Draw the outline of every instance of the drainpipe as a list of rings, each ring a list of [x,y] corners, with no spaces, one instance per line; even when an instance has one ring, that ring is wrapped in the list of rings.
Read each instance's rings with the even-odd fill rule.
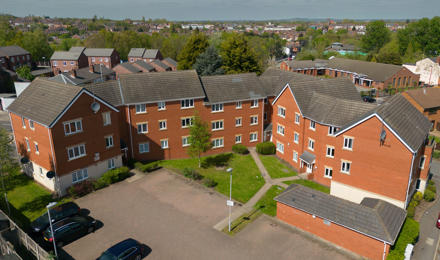
[[[386,258],[386,244],[384,241],[384,248],[382,260],[385,260]]]
[[[407,206],[409,201],[409,192],[412,176],[413,174],[414,162],[416,155],[416,153],[413,153],[411,164],[410,176],[409,177],[407,190],[406,195],[405,206],[405,210]]]
[[[129,128],[130,141],[131,147],[131,151],[132,159],[134,159],[133,145],[132,132],[131,120],[130,105],[128,105],[127,114],[128,112]]]

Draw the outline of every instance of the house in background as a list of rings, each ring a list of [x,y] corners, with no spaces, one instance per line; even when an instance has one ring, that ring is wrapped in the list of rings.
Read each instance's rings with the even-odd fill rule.
[[[127,56],[128,56],[128,62],[132,63],[138,60],[142,60],[146,62],[151,62],[155,60],[162,60],[163,58],[162,54],[161,53],[158,49],[154,49],[136,48],[131,48],[131,49]]]
[[[118,52],[113,48],[86,48],[84,52],[88,59],[88,64],[89,66],[97,64],[101,64],[107,68],[110,69],[114,67],[120,63],[120,58]]]
[[[65,84],[79,85],[83,85],[85,84],[102,82],[115,79],[115,72],[107,67],[100,64],[95,64],[88,67],[83,68],[79,69],[75,69],[68,72],[64,72],[48,79]]]
[[[31,55],[29,52],[22,48],[18,46],[14,45],[10,46],[6,46],[0,47],[0,66],[7,70],[15,72],[15,70],[21,66],[26,65],[32,68],[32,64]]]
[[[431,122],[432,126],[431,130],[435,130],[440,131],[440,88],[424,88],[422,89],[410,90],[403,93],[402,94],[409,102],[415,106],[415,108],[425,115],[428,119]]]
[[[426,58],[416,62],[416,64],[403,64],[403,66],[412,72],[418,75],[420,75],[420,82],[423,84],[430,86],[436,86],[440,85],[440,55],[439,57],[433,58]]]
[[[88,58],[84,53],[85,47],[73,47],[68,51],[55,51],[51,57],[50,60],[51,65],[54,75],[57,75],[63,72],[68,72],[86,67],[88,67]]]

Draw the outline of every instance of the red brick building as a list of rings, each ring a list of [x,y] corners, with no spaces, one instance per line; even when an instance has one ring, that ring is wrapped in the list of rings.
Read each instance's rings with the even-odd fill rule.
[[[84,52],[88,59],[88,64],[89,66],[97,64],[101,64],[107,68],[110,69],[114,67],[120,63],[120,58],[118,53],[115,49],[111,48],[86,48]]]
[[[142,60],[146,62],[151,62],[155,60],[162,60],[163,58],[162,54],[161,53],[158,49],[154,49],[136,48],[131,48],[131,49],[127,56],[128,56],[128,60],[130,63],[135,62],[139,60]]]
[[[85,47],[73,47],[68,51],[55,51],[51,57],[50,61],[53,72],[56,75],[63,72],[69,72],[73,70],[76,70],[81,68],[88,67],[88,58],[84,53]]]
[[[14,71],[21,66],[26,65],[32,68],[32,64],[31,55],[29,52],[18,46],[12,45],[14,46],[6,46],[0,47],[0,66],[7,70]]]
[[[436,88],[426,88],[414,90],[410,90],[403,93],[402,94],[409,102],[415,106],[417,110],[424,114],[432,124],[431,130],[435,130],[440,131],[440,88],[434,87]]]

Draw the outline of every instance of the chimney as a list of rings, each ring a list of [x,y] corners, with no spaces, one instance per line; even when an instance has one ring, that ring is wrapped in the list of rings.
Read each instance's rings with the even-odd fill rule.
[[[77,73],[76,69],[72,69],[74,70],[71,70],[71,76],[72,78],[76,78],[77,77]]]
[[[89,65],[89,72],[94,73],[94,66],[93,65]]]

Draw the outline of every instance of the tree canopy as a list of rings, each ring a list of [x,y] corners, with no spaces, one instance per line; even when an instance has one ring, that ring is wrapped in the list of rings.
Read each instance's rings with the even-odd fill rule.
[[[205,122],[196,114],[193,119],[193,123],[190,129],[190,133],[189,140],[190,146],[188,150],[188,154],[192,157],[197,157],[198,161],[199,169],[201,166],[201,155],[211,149],[212,145],[210,138],[211,138],[211,134],[210,130],[209,125]]]
[[[362,37],[361,41],[361,45],[364,50],[368,52],[378,53],[381,48],[390,40],[390,31],[387,29],[384,21],[374,21],[367,24],[366,28],[366,32],[364,36]]]
[[[221,55],[223,62],[223,68],[227,74],[231,74],[247,72],[255,72],[259,73],[263,70],[258,62],[256,55],[254,51],[249,45],[248,39],[242,34],[236,33],[231,34],[227,35],[225,40],[221,44]]]
[[[215,75],[224,74],[224,71],[222,67],[222,60],[214,46],[210,46],[201,54],[197,58],[195,63],[193,67],[197,72],[200,76],[204,76]]]
[[[209,45],[208,38],[205,34],[200,32],[196,29],[187,41],[184,46],[178,57],[178,69],[181,70],[191,69],[196,61],[197,57],[204,52]]]

